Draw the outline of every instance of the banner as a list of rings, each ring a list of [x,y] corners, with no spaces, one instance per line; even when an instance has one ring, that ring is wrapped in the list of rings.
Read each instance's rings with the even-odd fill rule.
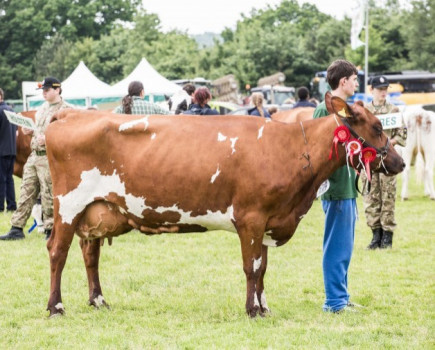
[[[19,114],[5,110],[4,111],[10,123],[29,129],[35,130],[36,126],[34,122],[31,118],[25,117]]]
[[[352,20],[351,33],[350,39],[351,41],[351,46],[352,50],[354,50],[361,46],[365,44],[358,38],[364,25],[365,13],[365,6],[367,6],[366,0],[356,0],[357,6],[353,10]]]
[[[388,129],[399,128],[403,126],[404,125],[403,120],[402,113],[392,113],[388,114],[376,115],[376,116],[381,122],[384,130]]]

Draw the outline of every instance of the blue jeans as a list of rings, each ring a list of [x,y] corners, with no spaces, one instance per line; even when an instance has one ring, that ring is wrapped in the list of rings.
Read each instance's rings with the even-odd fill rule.
[[[355,199],[347,199],[343,200],[322,200],[322,206],[325,213],[325,224],[323,248],[323,271],[326,299],[323,308],[324,311],[336,311],[340,310],[346,306],[349,300],[348,286],[348,271],[354,244],[354,238],[355,224],[357,216],[357,207]]]
[[[4,203],[6,198],[7,210],[16,210],[17,206],[16,205],[14,184],[13,175],[15,156],[0,156],[0,211],[4,211]]]

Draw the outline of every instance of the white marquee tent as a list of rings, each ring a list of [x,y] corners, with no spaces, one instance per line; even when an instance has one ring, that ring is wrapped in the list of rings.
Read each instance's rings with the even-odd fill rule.
[[[112,87],[115,92],[124,96],[128,93],[128,85],[133,81],[139,81],[143,83],[146,96],[149,97],[150,102],[159,102],[164,100],[164,95],[171,95],[180,90],[180,86],[170,81],[157,72],[144,57],[142,59],[133,71],[125,78],[114,85]]]
[[[123,92],[119,92],[108,84],[98,79],[81,60],[78,65],[68,78],[61,83],[62,87],[62,96],[66,101],[75,105],[87,107],[91,106],[121,100],[119,99],[127,93]],[[40,105],[44,102],[42,95],[42,90],[37,90],[38,94],[27,99],[29,109],[32,109]]]

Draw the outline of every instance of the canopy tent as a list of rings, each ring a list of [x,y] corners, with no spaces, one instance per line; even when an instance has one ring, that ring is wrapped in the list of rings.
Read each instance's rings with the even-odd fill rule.
[[[119,101],[121,97],[125,95],[125,93],[119,93],[108,84],[98,79],[86,66],[82,60],[68,78],[61,83],[62,87],[62,97],[69,103],[80,106],[89,107],[103,103],[107,103],[115,101]],[[38,94],[27,99],[29,103],[29,109],[33,109],[45,102],[42,96],[42,90],[37,90]]]
[[[154,69],[144,57],[142,59],[133,71],[125,78],[112,86],[114,92],[115,91],[123,96],[128,93],[128,85],[133,81],[139,81],[143,83],[146,96],[146,99],[152,102],[159,102],[165,99],[164,95],[171,95],[182,88],[181,87],[165,78]]]

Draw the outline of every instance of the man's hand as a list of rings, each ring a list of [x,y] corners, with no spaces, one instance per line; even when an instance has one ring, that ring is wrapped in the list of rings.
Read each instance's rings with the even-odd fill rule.
[[[45,145],[45,135],[43,134],[41,134],[37,136],[37,139],[38,145],[42,146]]]

